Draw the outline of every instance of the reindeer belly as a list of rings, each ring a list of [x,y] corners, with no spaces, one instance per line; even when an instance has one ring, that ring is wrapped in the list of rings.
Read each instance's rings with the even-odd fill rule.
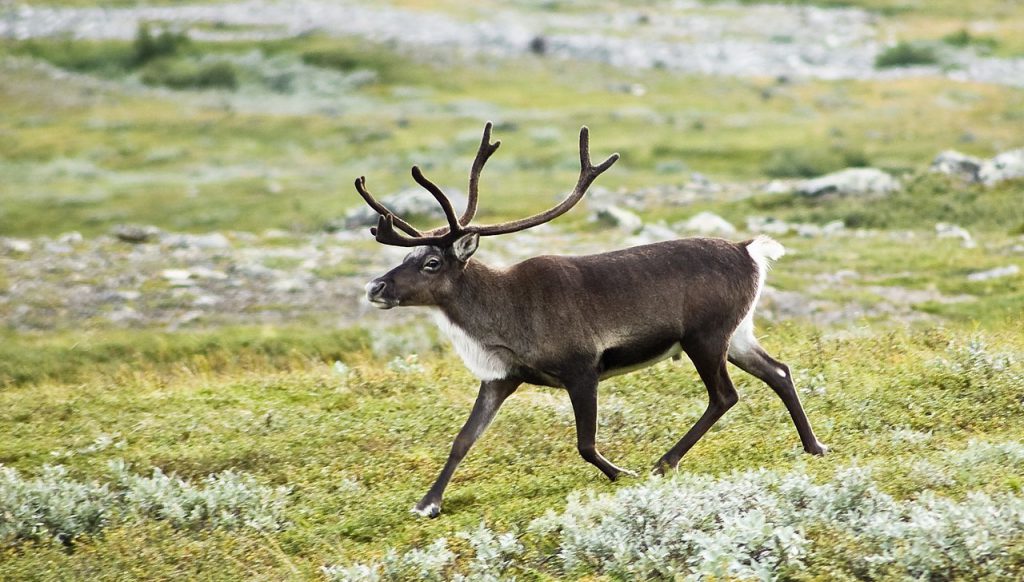
[[[665,359],[676,356],[682,352],[682,348],[677,339],[654,339],[647,341],[631,343],[618,347],[612,347],[604,351],[601,356],[600,362],[602,370],[600,375],[601,379],[623,374],[647,367]]]
[[[434,319],[439,328],[448,335],[455,349],[469,370],[478,378],[483,381],[496,380],[506,378],[509,374],[511,367],[500,348],[489,348],[473,337],[438,310],[434,312]]]

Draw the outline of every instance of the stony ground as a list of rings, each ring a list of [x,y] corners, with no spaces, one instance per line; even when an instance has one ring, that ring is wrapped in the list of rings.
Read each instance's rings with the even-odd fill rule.
[[[467,9],[457,14],[346,1],[303,0],[296,2],[252,0],[246,2],[172,6],[117,8],[43,8],[0,3],[0,36],[21,39],[69,34],[77,38],[132,38],[140,22],[165,22],[187,27],[206,26],[192,32],[193,37],[217,40],[245,40],[292,37],[316,31],[345,36],[356,35],[414,50],[437,49],[442,58],[482,54],[488,57],[512,57],[534,52],[561,59],[598,61],[626,69],[658,68],[690,73],[747,77],[774,76],[825,79],[869,79],[927,75],[1024,87],[1024,58],[998,58],[981,55],[970,49],[946,50],[942,64],[878,71],[873,64],[879,52],[892,43],[884,31],[885,16],[859,9],[777,5],[713,6],[687,1],[608,11],[546,14],[535,6],[508,5],[499,9]]]
[[[22,330],[73,329],[80,326],[127,328],[202,326],[226,324],[291,324],[316,321],[322,326],[376,325],[415,320],[413,313],[377,313],[363,299],[364,283],[398,263],[406,251],[374,244],[365,229],[308,235],[269,231],[259,234],[237,232],[198,234],[169,233],[150,228],[146,242],[127,242],[116,235],[126,236],[123,228],[108,236],[84,238],[74,231],[54,238],[0,239],[0,268],[9,282],[0,292],[0,313],[9,327]],[[771,320],[799,319],[823,325],[848,324],[864,318],[889,318],[894,324],[931,318],[913,307],[920,304],[975,301],[973,295],[946,295],[934,289],[911,289],[885,282],[886,275],[871,277],[843,268],[815,274],[792,289],[781,290],[769,285],[762,299],[761,314]],[[613,226],[591,233],[572,233],[553,227],[485,241],[480,257],[490,264],[502,265],[547,252],[584,254],[694,234],[693,225],[648,224],[634,230]],[[846,229],[836,223],[826,229],[810,224],[762,223],[752,220],[753,230],[713,233],[740,239],[761,231],[802,233],[807,240],[824,237],[839,245],[873,239],[910,247],[920,244],[920,234]],[[849,298],[856,290],[867,295]]]

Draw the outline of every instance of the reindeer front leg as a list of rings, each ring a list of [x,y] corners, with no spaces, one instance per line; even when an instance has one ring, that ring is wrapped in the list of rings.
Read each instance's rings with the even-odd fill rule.
[[[604,458],[596,448],[597,416],[597,394],[598,378],[596,374],[586,374],[567,384],[568,391],[574,414],[576,424],[578,453],[588,462],[600,469],[610,480],[615,481],[621,474],[636,476],[634,472],[618,467]]]
[[[468,419],[453,442],[450,454],[439,476],[424,497],[411,511],[422,516],[433,518],[439,516],[444,491],[459,464],[472,446],[492,421],[503,402],[519,387],[522,381],[506,379],[482,382],[475,403]]]

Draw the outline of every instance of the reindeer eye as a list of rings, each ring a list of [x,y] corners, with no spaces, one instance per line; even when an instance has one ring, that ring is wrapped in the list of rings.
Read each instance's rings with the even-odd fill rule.
[[[429,257],[424,262],[422,268],[426,271],[431,271],[431,272],[439,270],[441,266],[441,262],[439,258],[435,257]]]

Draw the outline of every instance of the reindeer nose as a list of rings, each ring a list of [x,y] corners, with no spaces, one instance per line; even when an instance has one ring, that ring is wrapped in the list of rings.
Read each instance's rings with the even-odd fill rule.
[[[371,282],[367,284],[366,289],[367,294],[368,298],[372,298],[379,297],[386,287],[386,282],[378,279]]]

